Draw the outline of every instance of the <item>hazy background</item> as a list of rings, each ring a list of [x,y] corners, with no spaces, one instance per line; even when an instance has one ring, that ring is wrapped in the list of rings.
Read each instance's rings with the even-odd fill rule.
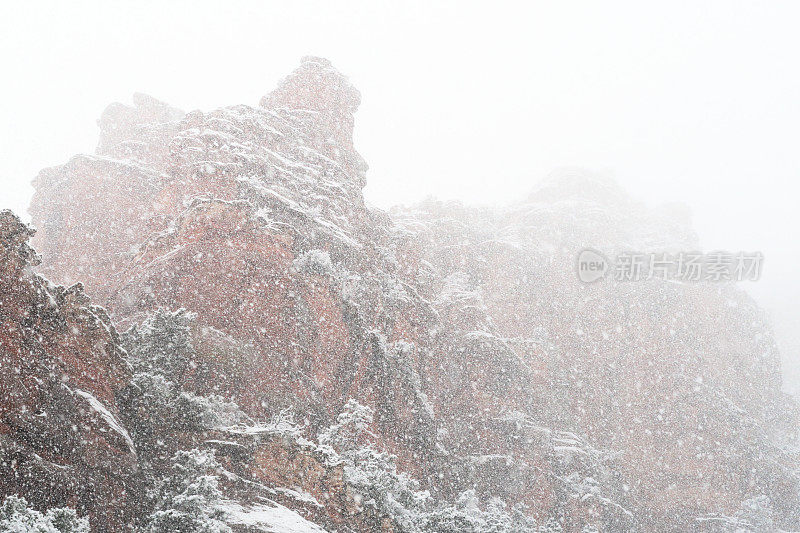
[[[10,207],[27,219],[30,182],[40,168],[62,163],[75,153],[93,151],[97,138],[96,120],[108,102],[129,100],[134,91],[145,92],[186,110],[240,103],[254,104],[308,54],[327,56],[361,91],[364,99],[356,118],[356,146],[371,166],[365,193],[369,202],[381,207],[413,202],[430,195],[476,203],[510,202],[522,198],[536,181],[558,166],[577,165],[610,173],[632,194],[650,204],[678,200],[690,205],[704,248],[763,252],[766,259],[763,280],[746,285],[774,317],[784,355],[787,391],[800,392],[800,281],[795,273],[800,257],[797,207],[800,135],[800,2],[739,2],[599,3],[335,2],[137,2],[3,2],[0,6],[0,208]]]

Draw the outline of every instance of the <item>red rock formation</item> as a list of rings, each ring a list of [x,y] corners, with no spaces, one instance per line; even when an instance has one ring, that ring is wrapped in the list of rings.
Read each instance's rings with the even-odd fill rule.
[[[285,109],[309,111],[317,144],[322,154],[347,166],[353,174],[361,177],[360,186],[364,187],[363,173],[367,166],[355,151],[353,144],[354,114],[361,102],[360,92],[350,84],[349,80],[336,70],[327,59],[309,56],[304,58],[300,67],[280,83],[277,89],[261,99],[261,106],[267,109]]]
[[[555,177],[526,203],[492,213],[455,206],[428,204],[411,213],[397,213],[397,221],[413,226],[423,244],[422,258],[442,272],[458,272],[484,295],[480,302],[500,337],[513,346],[542,388],[535,401],[549,412],[538,414],[538,420],[563,420],[599,445],[617,452],[620,481],[628,487],[627,504],[647,530],[658,530],[669,522],[690,529],[692,516],[710,511],[733,514],[740,502],[754,494],[765,494],[785,509],[787,521],[796,520],[791,502],[796,498],[797,482],[792,472],[798,457],[772,438],[779,429],[797,425],[795,409],[780,390],[779,357],[767,322],[752,300],[731,284],[699,283],[672,284],[658,279],[631,283],[581,284],[574,272],[574,260],[587,243],[610,251],[636,246],[641,252],[697,248],[689,229],[639,207],[605,183],[600,195],[589,177],[569,172],[566,177]]]
[[[264,416],[291,405],[308,417],[311,430],[333,419],[350,396],[374,407],[377,444],[399,455],[401,465],[447,496],[472,488],[482,497],[527,503],[530,513],[542,519],[560,513],[569,532],[594,523],[612,530],[692,529],[696,516],[710,512],[731,513],[752,494],[769,494],[782,524],[796,523],[796,459],[776,445],[775,435],[793,422],[775,420],[786,409],[779,390],[778,360],[766,325],[752,302],[730,286],[677,286],[653,281],[632,285],[582,285],[572,268],[578,247],[641,247],[642,251],[695,246],[689,228],[637,205],[611,184],[573,172],[544,183],[525,203],[497,211],[431,203],[388,215],[367,209],[361,194],[366,167],[352,144],[353,114],[361,99],[356,89],[324,59],[309,58],[256,108],[244,105],[185,115],[139,97],[136,109],[113,106],[104,114],[99,154],[127,160],[88,155],[40,174],[31,210],[45,260],[43,271],[57,280],[83,279],[122,324],[132,324],[160,306],[197,312],[200,364],[183,385],[202,392],[218,392],[236,400],[253,416]],[[296,478],[294,462],[281,460],[281,450],[267,446],[259,450],[253,475],[277,482]],[[213,349],[217,335],[238,349]]]
[[[26,242],[34,232],[7,210],[0,213],[0,399],[0,494],[21,494],[37,506],[46,507],[68,505],[89,516],[99,531],[125,531],[133,510],[128,493],[133,489],[136,458],[130,438],[117,419],[115,395],[128,380],[128,370],[123,361],[115,331],[104,309],[91,305],[80,284],[67,288],[53,285],[30,271],[39,259]]]

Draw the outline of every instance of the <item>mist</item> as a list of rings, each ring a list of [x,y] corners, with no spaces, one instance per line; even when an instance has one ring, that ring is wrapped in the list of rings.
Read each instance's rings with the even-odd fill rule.
[[[757,279],[735,284],[756,300],[779,349],[781,391],[800,395],[800,281],[795,273],[800,257],[796,203],[800,174],[797,153],[800,130],[799,4],[791,2],[674,2],[660,6],[638,2],[485,3],[473,2],[139,2],[131,3],[71,2],[6,2],[0,8],[0,147],[0,209],[10,209],[29,224],[35,179],[42,169],[66,164],[76,154],[93,154],[98,146],[101,113],[112,103],[132,104],[134,93],[144,93],[190,114],[197,109],[206,114],[237,103],[255,107],[307,56],[325,57],[360,93],[351,140],[357,155],[348,155],[343,167],[361,176],[360,158],[368,164],[362,196],[369,209],[390,213],[398,227],[412,234],[425,225],[430,246],[456,246],[424,224],[451,224],[484,230],[494,238],[509,231],[499,220],[530,221],[525,206],[546,196],[553,176],[585,174],[603,190],[622,190],[628,199],[610,203],[608,218],[620,217],[631,241],[611,241],[617,226],[599,229],[612,252],[649,231],[671,235],[672,224],[688,224],[698,239],[676,240],[704,251],[763,253],[763,269]],[[97,281],[117,267],[70,260],[54,269],[57,244],[44,251],[43,273],[61,283],[81,282],[97,291],[88,295],[124,308],[130,301],[113,300],[114,290]],[[159,328],[139,310],[113,317],[118,328],[136,326],[144,338]],[[333,267],[326,256],[312,254],[292,268],[327,272]],[[558,203],[547,223],[572,223],[565,210],[570,203]],[[212,325],[169,317],[187,331]],[[445,270],[445,285],[453,290],[464,281]],[[37,250],[54,234],[52,228],[41,228]],[[689,221],[657,218],[664,212],[686,214]],[[421,254],[417,260],[437,265],[442,256]],[[481,237],[477,229],[465,232],[464,242]],[[350,417],[367,416],[351,405]],[[128,337],[129,351],[143,350]]]
[[[695,226],[706,249],[761,250],[767,257],[762,281],[749,287],[774,315],[786,352],[787,390],[797,390],[800,373],[795,362],[799,285],[793,272],[799,256],[793,230],[798,171],[796,156],[800,110],[797,97],[800,80],[796,58],[800,40],[793,28],[800,11],[792,1],[766,4],[677,2],[657,9],[637,2],[537,4],[501,3],[490,9],[475,3],[371,3],[266,5],[241,1],[221,10],[215,3],[55,4],[10,3],[2,7],[3,124],[2,205],[24,215],[32,190],[29,183],[41,167],[60,164],[72,154],[94,149],[97,115],[112,101],[129,102],[133,91],[145,92],[185,109],[209,109],[232,101],[253,102],[303,55],[322,53],[346,71],[365,96],[355,133],[357,145],[372,169],[365,197],[379,207],[413,203],[430,195],[473,203],[507,203],[528,192],[539,179],[561,166],[579,166],[611,175],[636,197],[647,203],[681,202],[691,207]]]

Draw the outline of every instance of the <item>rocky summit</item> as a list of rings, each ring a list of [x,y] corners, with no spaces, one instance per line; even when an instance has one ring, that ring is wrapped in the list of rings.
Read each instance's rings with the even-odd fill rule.
[[[634,201],[611,180],[579,169],[559,169],[511,206],[488,208],[434,200],[386,212],[367,206],[362,195],[368,166],[353,146],[354,117],[360,102],[360,92],[324,58],[309,57],[258,104],[186,113],[146,95],[135,94],[132,105],[112,104],[101,114],[97,151],[40,172],[30,210],[36,232],[8,211],[0,215],[0,496],[15,496],[0,507],[0,521],[70,518],[74,531],[221,532],[660,532],[775,531],[800,529],[800,458],[797,447],[798,409],[782,392],[779,357],[765,314],[734,283],[647,281],[583,284],[575,273],[575,258],[587,244],[609,252],[698,249],[688,215],[678,207],[649,208]]]

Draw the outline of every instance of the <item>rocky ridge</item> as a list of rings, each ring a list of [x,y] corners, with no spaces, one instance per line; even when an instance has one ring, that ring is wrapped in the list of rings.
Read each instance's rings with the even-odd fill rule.
[[[178,384],[195,395],[217,394],[234,403],[263,430],[228,427],[181,433],[181,447],[210,449],[221,466],[223,491],[250,505],[259,499],[290,508],[331,531],[439,531],[471,514],[456,506],[418,520],[390,505],[363,505],[363,466],[374,459],[340,447],[332,455],[321,440],[354,399],[373,413],[366,417],[370,446],[396,454],[398,469],[416,478],[439,501],[476,501],[483,510],[494,499],[515,507],[539,525],[569,531],[713,531],[723,523],[754,524],[744,510],[766,500],[774,527],[793,528],[799,521],[797,459],[791,439],[797,424],[796,409],[780,392],[779,361],[769,327],[755,304],[732,284],[672,284],[657,280],[626,284],[581,285],[574,273],[575,256],[588,243],[602,250],[670,251],[697,247],[684,213],[674,208],[655,211],[639,206],[608,180],[570,169],[552,175],[519,204],[493,210],[432,201],[386,213],[366,207],[362,194],[367,166],[352,146],[353,117],[361,99],[356,89],[324,59],[308,58],[256,107],[242,105],[188,115],[148,97],[135,96],[133,108],[114,104],[103,114],[98,152],[41,172],[31,208],[44,275],[63,284],[81,280],[121,328],[140,324],[159,309],[186,309],[197,315],[190,337],[197,354]],[[305,433],[264,423],[291,408]],[[114,414],[125,375],[102,399]],[[112,511],[123,517],[131,508],[122,501]],[[81,511],[102,512],[88,504]]]

